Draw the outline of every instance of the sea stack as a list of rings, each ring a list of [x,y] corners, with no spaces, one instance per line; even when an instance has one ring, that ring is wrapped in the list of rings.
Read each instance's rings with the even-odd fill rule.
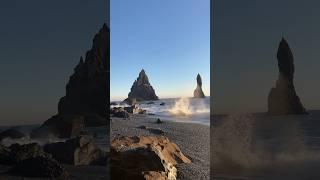
[[[277,55],[279,72],[279,76],[275,87],[271,89],[268,98],[268,113],[272,115],[278,115],[299,114],[306,114],[306,111],[301,102],[300,99],[296,93],[293,81],[295,68],[294,67],[294,58],[291,50],[286,40],[283,37],[279,45]]]
[[[202,80],[200,74],[198,74],[196,79],[197,81],[197,86],[195,90],[194,91],[194,97],[197,98],[205,98],[205,96],[202,90]]]
[[[74,72],[70,77],[69,81],[66,86],[66,95],[60,99],[58,106],[58,114],[49,119],[40,127],[31,133],[31,137],[56,136],[62,138],[69,138],[78,135],[82,130],[84,126],[101,126],[109,124],[107,116],[109,108],[107,109],[109,89],[107,82],[109,76],[108,72],[110,51],[110,46],[109,41],[110,35],[110,31],[106,24],[104,24],[100,31],[94,36],[92,48],[86,54],[85,59],[81,57],[77,66],[75,67]]]
[[[128,97],[125,101],[130,104],[132,104],[137,101],[144,101],[157,100],[159,99],[149,81],[148,77],[145,72],[144,69],[142,69],[138,77],[134,82],[128,95]]]

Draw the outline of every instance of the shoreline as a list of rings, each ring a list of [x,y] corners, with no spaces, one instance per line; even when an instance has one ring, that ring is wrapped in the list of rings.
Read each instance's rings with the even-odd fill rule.
[[[159,134],[154,133],[144,129],[140,129],[139,126],[146,126],[152,128],[156,128],[160,129],[164,132],[164,136],[168,138],[172,142],[178,145],[184,155],[185,155],[193,162],[190,164],[181,164],[177,165],[178,173],[177,179],[191,179],[210,179],[210,126],[200,124],[184,122],[179,122],[165,121],[160,124],[156,124],[157,118],[144,115],[135,115],[130,118],[132,119],[127,119],[111,117],[110,126],[111,131],[110,136],[111,140],[117,137],[122,136],[138,136],[142,135],[149,136],[159,136]]]

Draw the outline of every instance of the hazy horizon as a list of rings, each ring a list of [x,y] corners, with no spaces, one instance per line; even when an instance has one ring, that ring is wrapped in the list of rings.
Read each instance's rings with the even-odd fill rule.
[[[270,89],[275,86],[276,81],[278,78],[278,68],[276,55],[279,43],[283,37],[287,40],[293,53],[295,66],[294,83],[297,94],[300,98],[303,105],[308,110],[320,109],[319,98],[320,100],[319,69],[320,65],[319,60],[320,56],[319,49],[320,36],[318,36],[320,29],[317,18],[320,14],[318,10],[320,3],[315,1],[307,3],[302,3],[296,0],[290,1],[280,1],[273,0],[256,2],[250,1],[215,1],[214,8],[213,54],[214,64],[212,83],[214,82],[213,96],[214,102],[214,114],[244,112],[267,112],[267,99]]]
[[[182,0],[172,1],[168,0],[160,1],[138,1],[118,0],[111,2],[111,75],[110,82],[111,100],[123,100],[127,97],[133,83],[136,79],[141,69],[145,70],[156,93],[160,98],[169,97],[193,96],[193,92],[196,87],[196,77],[199,72],[203,81],[203,90],[206,96],[210,95],[210,20],[210,11],[209,0],[196,2],[191,0]]]
[[[2,51],[0,53],[0,81],[1,85],[0,96],[0,125],[16,125],[41,123],[57,113],[58,100],[65,95],[65,87],[74,68],[78,63],[81,56],[85,56],[86,52],[91,48],[94,36],[106,21],[108,25],[107,1],[95,1],[89,2],[84,0],[58,1],[47,2],[36,0],[31,1],[8,1],[0,3],[0,19],[2,23],[0,47]]]

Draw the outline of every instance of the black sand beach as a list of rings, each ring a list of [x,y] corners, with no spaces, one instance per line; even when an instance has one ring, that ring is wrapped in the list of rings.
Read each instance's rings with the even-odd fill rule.
[[[181,164],[177,166],[178,171],[178,175],[177,179],[184,180],[195,180],[193,179],[202,180],[210,180],[210,128],[209,126],[192,123],[172,122],[164,121],[163,123],[159,124],[156,123],[157,119],[156,118],[144,115],[133,115],[129,120],[127,119],[125,120],[121,118],[111,118],[111,139],[120,136],[137,136],[139,135],[156,136],[160,135],[156,132],[151,132],[148,130],[139,128],[139,126],[144,126],[156,129],[160,129],[164,132],[164,136],[168,137],[170,141],[178,145],[184,155],[185,155],[193,162],[190,164]]]

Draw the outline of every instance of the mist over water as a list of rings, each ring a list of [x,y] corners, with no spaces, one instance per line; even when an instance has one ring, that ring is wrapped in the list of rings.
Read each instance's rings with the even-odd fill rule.
[[[319,122],[315,123],[319,118],[320,112],[308,116],[304,115],[280,116],[268,116],[264,114],[239,114],[220,117],[214,117],[213,132],[212,132],[213,143],[211,146],[212,159],[211,160],[213,173],[216,179],[295,179],[299,180],[310,179],[320,179],[320,173],[318,170],[320,167],[320,153],[319,149],[320,145],[320,132],[318,129]]]
[[[208,125],[210,124],[210,97],[202,98],[190,98],[184,97],[182,98],[175,98],[161,99],[153,102],[155,104],[149,104],[146,102],[140,104],[139,106],[143,109],[147,110],[147,113],[155,114],[155,116],[166,120],[173,121],[183,122],[196,123]],[[164,103],[164,106],[159,104]]]

